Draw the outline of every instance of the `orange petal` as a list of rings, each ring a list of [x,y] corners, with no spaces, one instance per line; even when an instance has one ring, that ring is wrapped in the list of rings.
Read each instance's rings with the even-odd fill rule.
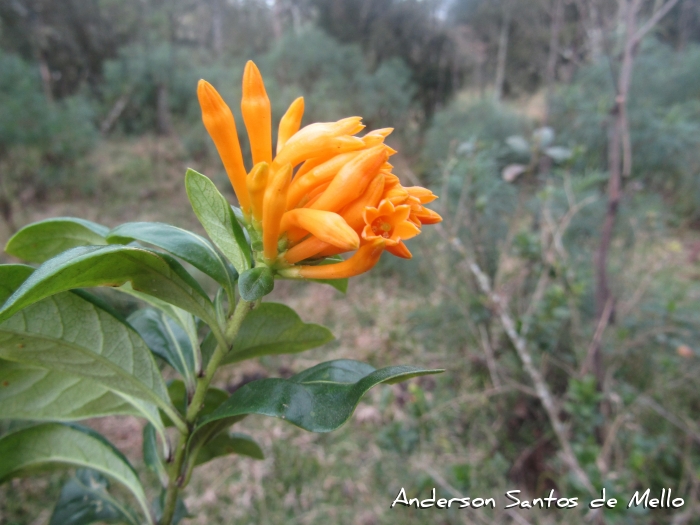
[[[243,79],[243,92],[241,104],[241,108],[246,128],[248,132],[253,160],[253,165],[262,162],[272,163],[271,130],[271,109],[270,102],[265,89],[262,77],[257,67],[252,61],[248,61],[245,67]]]
[[[407,259],[411,259],[412,255],[406,246],[402,241],[398,241],[400,242],[394,246],[387,246],[386,249],[391,254],[401,258]]]
[[[360,243],[359,236],[345,221],[341,216],[336,213],[326,211],[301,208],[288,211],[283,215],[281,223],[281,233],[285,232],[291,227],[297,227],[307,231],[320,240],[347,251],[357,249]]]
[[[338,211],[361,195],[375,176],[386,159],[386,152],[384,146],[380,145],[362,152],[344,166],[333,179],[329,187],[311,207],[331,211]]]
[[[263,255],[267,261],[272,262],[276,259],[278,252],[278,247],[277,245],[280,232],[280,227],[281,219],[285,211],[286,195],[291,180],[292,170],[289,164],[273,174],[269,179],[263,202]]]
[[[385,247],[384,239],[377,239],[363,245],[348,259],[342,262],[325,265],[292,267],[279,272],[286,277],[297,277],[313,279],[336,279],[350,277],[363,273],[369,270],[377,264]]]
[[[267,163],[263,162],[255,165],[246,178],[247,187],[251,202],[251,213],[254,221],[261,223],[263,215],[263,202],[268,179],[269,167]]]
[[[304,111],[304,101],[303,97],[300,97],[294,100],[281,120],[279,125],[276,152],[279,153],[286,142],[298,131],[299,131]]]
[[[202,112],[202,120],[216,147],[237,197],[241,208],[247,215],[250,205],[246,184],[246,171],[244,165],[234,119],[231,110],[213,86],[204,80],[200,80],[197,89],[197,93]]]

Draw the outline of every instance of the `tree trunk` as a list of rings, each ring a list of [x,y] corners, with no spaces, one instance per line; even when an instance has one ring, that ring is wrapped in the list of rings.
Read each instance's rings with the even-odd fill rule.
[[[495,101],[501,101],[505,79],[505,71],[507,55],[507,49],[509,37],[510,21],[511,16],[510,9],[506,6],[499,37],[496,70],[494,97]]]
[[[168,88],[163,82],[157,85],[157,125],[158,133],[162,135],[169,135],[172,130],[171,115],[170,117],[168,98]]]
[[[223,43],[223,17],[222,0],[210,0],[211,17],[211,43],[212,51],[215,57],[220,57],[223,51],[224,44]]]
[[[550,111],[550,102],[556,74],[556,68],[559,51],[559,36],[563,22],[564,9],[563,8],[563,0],[554,0],[550,33],[550,37],[548,57],[545,75],[545,111],[543,121],[543,126],[547,123]]]

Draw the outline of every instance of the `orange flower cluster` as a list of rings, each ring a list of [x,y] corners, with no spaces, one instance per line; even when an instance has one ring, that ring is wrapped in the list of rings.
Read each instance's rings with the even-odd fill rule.
[[[403,242],[419,234],[422,225],[440,222],[442,217],[423,206],[438,197],[423,187],[403,187],[387,159],[396,152],[383,142],[392,131],[391,127],[372,131],[361,137],[354,136],[364,128],[359,117],[352,117],[329,123],[315,123],[300,129],[305,101],[300,97],[293,102],[279,123],[276,151],[273,158],[271,108],[260,71],[250,60],[245,67],[241,108],[251,147],[253,168],[246,172],[232,112],[212,85],[202,79],[197,86],[204,124],[215,144],[236,194],[255,248],[258,261],[269,266],[285,277],[332,279],[354,276],[372,268],[385,250],[399,257],[410,258],[411,253]],[[342,262],[321,265],[303,264],[354,250],[354,255]]]

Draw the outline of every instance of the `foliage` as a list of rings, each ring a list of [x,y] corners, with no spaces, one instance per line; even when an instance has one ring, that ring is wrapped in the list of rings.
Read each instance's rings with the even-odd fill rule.
[[[698,96],[698,73],[700,66],[700,49],[692,45],[682,52],[676,52],[663,44],[651,43],[642,49],[634,70],[634,77],[640,80],[633,83],[629,99],[629,122],[634,164],[632,176],[651,189],[670,195],[678,205],[678,212],[696,221],[699,201],[697,201],[697,175],[700,164],[697,145],[700,134]],[[561,87],[553,99],[552,108],[552,122],[561,132],[561,139],[566,144],[583,146],[586,152],[578,161],[581,170],[603,170],[607,163],[607,136],[603,131],[607,123],[614,96],[614,87],[608,64],[602,61],[581,69],[572,85]]]
[[[78,95],[53,103],[47,101],[42,90],[39,73],[35,66],[25,62],[17,56],[0,51],[0,150],[0,164],[8,158],[13,160],[3,167],[10,184],[21,178],[24,184],[28,182],[46,187],[77,183],[71,171],[94,144],[95,130],[92,124],[92,107],[85,97]]]

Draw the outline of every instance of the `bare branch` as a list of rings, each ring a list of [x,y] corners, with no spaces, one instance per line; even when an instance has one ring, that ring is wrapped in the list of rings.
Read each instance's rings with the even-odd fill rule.
[[[658,9],[644,25],[638,29],[633,38],[635,45],[639,44],[646,34],[678,3],[678,0],[668,0],[662,7]]]
[[[557,405],[545,381],[540,372],[536,367],[528,350],[526,342],[517,332],[514,322],[501,296],[493,291],[488,277],[474,261],[459,239],[455,238],[449,239],[444,229],[436,225],[439,233],[449,241],[451,246],[458,252],[465,257],[465,262],[475,277],[480,289],[490,300],[495,307],[504,330],[515,348],[524,368],[534,385],[537,395],[547,414],[555,434],[559,442],[565,462],[574,473],[581,483],[590,493],[594,494],[595,490],[590,480],[579,464],[567,435],[568,429],[559,418]]]

